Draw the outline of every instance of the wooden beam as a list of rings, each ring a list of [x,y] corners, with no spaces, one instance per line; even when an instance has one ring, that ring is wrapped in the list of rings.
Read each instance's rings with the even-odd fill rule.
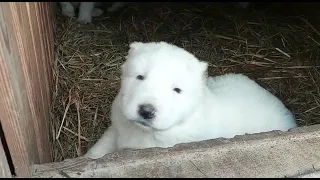
[[[35,163],[43,163],[51,161],[51,146],[49,132],[49,116],[51,101],[51,88],[52,82],[51,63],[53,59],[53,44],[54,46],[52,26],[53,25],[50,8],[50,2],[0,2],[0,103],[0,119],[13,162],[17,177],[26,177],[30,176],[30,166]]]
[[[277,131],[239,136],[229,139],[222,138],[198,142],[180,144],[170,148],[151,148],[139,150],[126,150],[108,154],[101,159],[93,160],[81,157],[74,159],[69,159],[62,162],[58,162],[38,165],[33,166],[33,178],[61,178],[65,177],[80,178],[197,178],[201,177],[218,178],[263,178],[295,177],[305,173],[309,174],[320,169],[320,125],[313,126],[296,128],[288,132]]]

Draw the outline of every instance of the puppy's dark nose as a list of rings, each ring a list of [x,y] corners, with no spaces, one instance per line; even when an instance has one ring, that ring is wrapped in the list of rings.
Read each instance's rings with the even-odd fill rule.
[[[142,117],[147,120],[149,120],[155,117],[155,114],[156,110],[154,106],[150,104],[141,104],[143,105],[139,105],[138,114]]]

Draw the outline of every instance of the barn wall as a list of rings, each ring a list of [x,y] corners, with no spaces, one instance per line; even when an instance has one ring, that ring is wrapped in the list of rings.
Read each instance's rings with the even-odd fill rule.
[[[52,161],[50,151],[51,147],[49,133],[49,116],[51,101],[51,91],[52,83],[51,62],[53,62],[54,43],[53,39],[52,14],[50,2],[0,2],[0,103],[0,119],[15,169],[16,176],[30,176],[29,167],[36,163],[43,163]]]

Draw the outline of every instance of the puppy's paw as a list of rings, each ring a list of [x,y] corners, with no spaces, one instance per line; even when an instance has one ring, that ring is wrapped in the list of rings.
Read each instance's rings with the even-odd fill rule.
[[[77,20],[78,23],[83,24],[88,24],[92,22],[92,18],[90,17],[79,17]]]

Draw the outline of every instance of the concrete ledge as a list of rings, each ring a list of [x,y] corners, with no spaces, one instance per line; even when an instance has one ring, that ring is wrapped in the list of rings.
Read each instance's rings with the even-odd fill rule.
[[[83,158],[70,159],[62,162],[39,165],[34,165],[31,169],[33,177],[47,178],[50,177],[129,177],[133,178],[146,177],[211,177],[215,178],[222,177],[255,177],[266,177],[270,178],[275,177],[304,177],[299,175],[307,173],[318,176],[319,174],[311,174],[320,168],[320,125],[313,126],[296,128],[286,132],[275,131],[266,133],[240,136],[230,139],[226,139],[222,138],[213,140],[177,145],[172,148],[153,148],[141,150],[127,150],[107,155],[101,159],[95,160],[91,160]]]
[[[315,171],[317,172],[308,173],[303,175],[297,176],[297,178],[320,178],[320,171]]]

